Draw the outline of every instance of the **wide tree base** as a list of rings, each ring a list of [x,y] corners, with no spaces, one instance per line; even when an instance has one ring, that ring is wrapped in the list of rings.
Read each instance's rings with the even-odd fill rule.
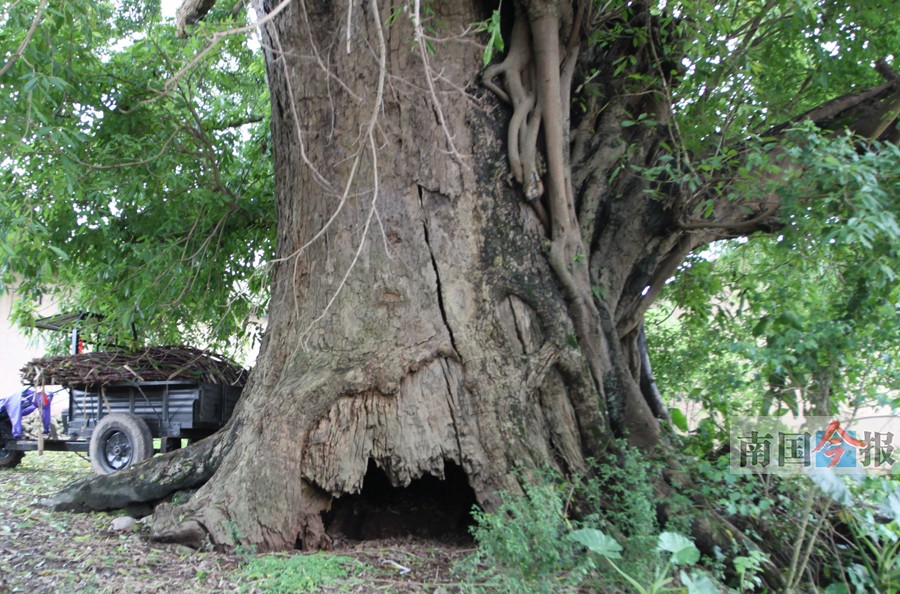
[[[453,462],[446,461],[443,480],[429,474],[414,480],[406,487],[395,487],[371,459],[360,492],[335,498],[312,497],[312,510],[318,510],[318,518],[311,512],[304,534],[294,545],[301,549],[330,549],[335,543],[409,537],[416,537],[445,542],[471,542],[472,510],[477,501],[463,470]],[[121,509],[138,518],[154,513],[150,538],[162,542],[175,543],[197,548],[213,545],[208,529],[197,519],[183,519],[180,507],[213,475],[222,441],[214,438],[114,475],[87,478],[75,482],[41,503],[57,511],[101,511]]]

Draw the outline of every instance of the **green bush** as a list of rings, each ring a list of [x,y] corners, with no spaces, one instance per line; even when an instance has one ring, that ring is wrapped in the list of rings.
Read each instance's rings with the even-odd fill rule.
[[[576,480],[576,499],[586,502],[586,509],[581,522],[586,527],[602,527],[623,537],[624,543],[624,557],[628,563],[635,562],[654,563],[656,559],[655,546],[659,528],[656,517],[656,506],[657,496],[654,490],[652,476],[656,475],[650,462],[637,450],[620,441],[618,464],[601,464],[591,459],[591,478]]]
[[[475,525],[472,531],[479,547],[477,552],[456,568],[470,591],[488,590],[492,592],[555,592],[573,589],[589,580],[591,588],[607,589],[628,585],[617,574],[592,562],[589,556],[584,555],[578,542],[567,537],[576,528],[601,528],[615,534],[625,547],[619,566],[629,573],[641,576],[659,567],[660,556],[656,547],[659,531],[656,520],[655,496],[650,478],[652,467],[639,453],[622,442],[620,458],[612,464],[602,465],[592,462],[591,477],[586,479],[575,478],[570,484],[551,472],[539,474],[534,481],[524,481],[523,494],[518,496],[502,492],[500,506],[493,514],[476,509],[473,513]],[[577,507],[577,519],[569,518],[567,513]]]
[[[563,537],[571,530],[565,515],[566,492],[550,479],[537,483],[524,485],[524,495],[517,496],[502,492],[500,507],[492,514],[476,509],[473,513],[475,523],[472,532],[479,546],[477,552],[456,566],[456,572],[465,582],[462,587],[464,591],[517,592],[556,592],[576,585],[583,576],[578,567],[582,562],[575,543]]]

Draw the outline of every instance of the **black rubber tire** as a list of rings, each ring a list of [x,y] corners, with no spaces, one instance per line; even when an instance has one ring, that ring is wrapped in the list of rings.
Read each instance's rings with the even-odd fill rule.
[[[146,423],[138,416],[128,413],[113,413],[102,418],[93,430],[89,444],[89,456],[94,472],[99,475],[109,474],[126,468],[153,456],[153,443],[150,431]]]
[[[4,415],[0,422],[0,468],[6,469],[18,466],[24,456],[24,451],[6,450],[4,446],[7,440],[12,440],[12,428],[9,419]]]

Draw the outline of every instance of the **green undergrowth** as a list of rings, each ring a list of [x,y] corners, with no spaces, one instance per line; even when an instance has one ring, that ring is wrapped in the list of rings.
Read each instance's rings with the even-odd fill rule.
[[[721,591],[716,579],[701,563],[700,553],[688,537],[681,533],[686,526],[682,522],[660,527],[656,521],[655,495],[650,477],[657,469],[623,444],[619,464],[594,465],[590,478],[566,480],[551,472],[521,476],[522,494],[502,493],[500,507],[491,513],[475,510],[473,533],[479,549],[454,567],[462,592],[541,593],[594,591],[599,592],[682,592],[690,594],[710,594]]]
[[[900,481],[888,476],[846,477],[823,473],[810,478],[730,474],[726,456],[713,462],[699,461],[692,470],[684,459],[653,463],[622,444],[618,463],[593,466],[588,478],[563,478],[551,472],[520,475],[520,493],[502,492],[500,505],[490,513],[475,509],[473,533],[479,548],[454,566],[460,592],[519,593],[584,592],[685,594],[797,592],[899,594],[900,585]],[[665,495],[654,490],[664,468],[687,468]],[[704,539],[703,553],[690,536],[697,534]]]
[[[241,592],[258,592],[264,594],[286,594],[316,592],[323,588],[341,583],[346,584],[353,571],[361,569],[363,565],[352,557],[321,553],[306,555],[299,554],[289,555],[271,554],[250,557],[243,565],[242,575],[246,582],[242,585]]]

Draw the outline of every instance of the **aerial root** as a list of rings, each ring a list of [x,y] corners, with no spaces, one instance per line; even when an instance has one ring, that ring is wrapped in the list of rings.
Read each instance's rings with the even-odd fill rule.
[[[527,18],[523,15],[517,15],[510,41],[508,54],[501,63],[488,66],[483,75],[483,85],[514,109],[507,134],[509,163],[512,177],[523,189],[528,200],[532,202],[543,196],[543,188],[537,162],[537,141],[542,119],[540,106],[533,87],[534,75],[534,64],[531,51],[530,29]],[[494,80],[499,78],[503,80],[501,87]]]

